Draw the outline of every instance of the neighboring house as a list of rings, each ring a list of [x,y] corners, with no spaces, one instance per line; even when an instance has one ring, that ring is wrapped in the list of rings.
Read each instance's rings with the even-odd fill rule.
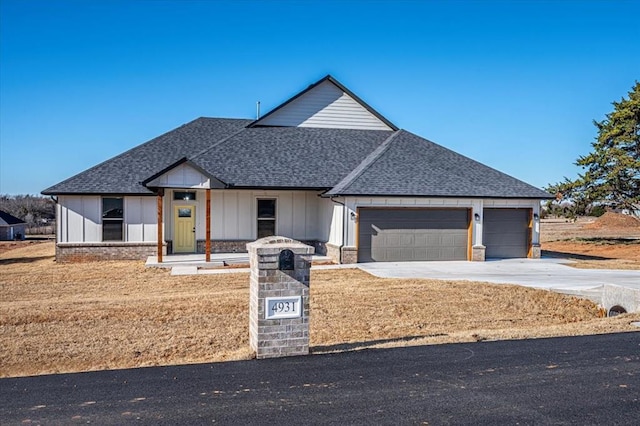
[[[25,240],[26,227],[26,223],[22,220],[11,215],[3,211],[0,211],[0,241],[21,240]]]
[[[246,251],[246,243],[268,235],[282,235],[314,245],[318,253],[325,253],[340,263],[417,260],[483,260],[490,257],[539,257],[539,200],[553,198],[550,194],[397,127],[329,75],[258,119],[199,118],[42,191],[57,198],[57,259],[62,261],[79,258],[141,258],[152,254],[201,253]]]

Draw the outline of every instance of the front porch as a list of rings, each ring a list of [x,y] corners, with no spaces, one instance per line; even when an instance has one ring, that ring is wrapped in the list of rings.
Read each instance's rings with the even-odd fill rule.
[[[284,235],[315,247],[317,253],[325,253],[333,216],[333,203],[318,196],[320,191],[272,190],[241,190],[215,187],[210,189],[211,183],[203,175],[188,181],[178,181],[172,178],[162,187],[156,188],[155,216],[157,225],[156,231],[156,254],[155,263],[162,264],[167,256],[186,255],[186,259],[194,259],[201,264],[219,266],[220,262],[237,263],[238,254],[246,251],[246,244],[268,235]]]

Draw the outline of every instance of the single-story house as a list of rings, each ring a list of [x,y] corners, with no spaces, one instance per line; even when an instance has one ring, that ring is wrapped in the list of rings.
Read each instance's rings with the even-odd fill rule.
[[[217,253],[246,251],[245,243],[270,235],[286,236],[313,245],[317,251],[343,263],[384,261],[453,260],[479,260],[495,257],[540,257],[539,230],[540,201],[554,196],[396,126],[331,76],[326,76],[258,119],[199,118],[181,126],[42,191],[57,200],[57,259],[61,261],[80,258],[139,258],[184,253]]]
[[[26,225],[25,221],[18,218],[10,214],[0,210],[0,241],[24,240],[26,232]]]

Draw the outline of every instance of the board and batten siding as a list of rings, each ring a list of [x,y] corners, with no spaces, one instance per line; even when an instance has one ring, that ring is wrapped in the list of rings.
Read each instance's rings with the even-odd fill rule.
[[[98,196],[59,196],[57,205],[58,223],[57,242],[88,243],[102,242],[102,221],[101,217],[102,197]],[[129,196],[124,198],[124,240],[130,242],[151,242],[156,241],[156,204],[155,197]]]
[[[310,91],[295,99],[278,110],[260,120],[259,124],[267,126],[302,127],[350,129],[383,130],[391,130],[386,124],[346,93],[329,81],[325,81]]]
[[[125,237],[126,241],[135,242],[152,242],[157,241],[157,203],[155,197],[124,197],[124,203]]]
[[[187,164],[181,164],[159,176],[147,184],[149,187],[174,188],[187,188],[191,189],[206,188],[210,188],[210,179],[199,171]]]
[[[267,191],[245,190],[211,190],[211,240],[254,240],[257,235],[257,199],[276,199],[276,234],[299,240],[314,240],[327,241],[331,220],[331,201],[319,198],[317,191]],[[173,236],[173,212],[176,205],[194,205],[196,217],[196,239],[203,241],[206,237],[206,191],[196,191],[196,201],[173,200],[173,193],[167,190],[164,203],[165,215],[165,239],[171,240]]]

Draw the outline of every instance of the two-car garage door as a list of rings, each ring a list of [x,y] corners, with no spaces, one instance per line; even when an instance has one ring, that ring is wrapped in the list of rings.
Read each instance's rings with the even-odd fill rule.
[[[468,260],[470,214],[468,209],[425,209],[403,208],[360,208],[358,212],[358,262],[422,261],[443,260]]]

